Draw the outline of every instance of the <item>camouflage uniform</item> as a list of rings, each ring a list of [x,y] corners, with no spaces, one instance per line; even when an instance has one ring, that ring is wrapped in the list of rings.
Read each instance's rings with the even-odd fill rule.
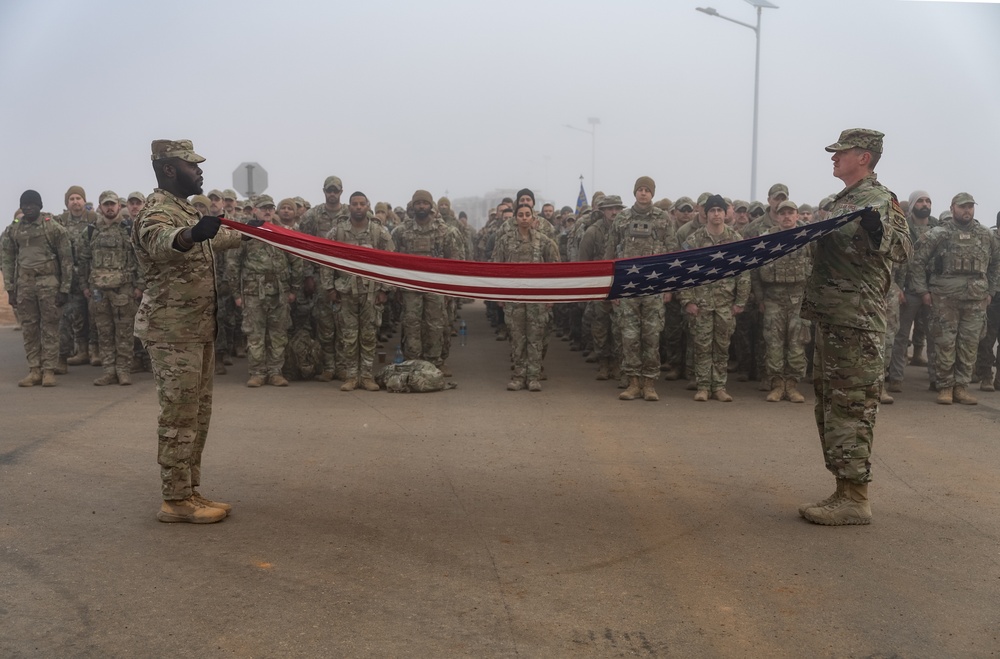
[[[61,308],[60,335],[60,355],[65,358],[72,355],[87,353],[92,343],[96,342],[96,336],[91,337],[90,332],[92,323],[89,317],[88,301],[83,295],[79,272],[80,243],[84,233],[99,217],[96,212],[87,210],[79,217],[74,217],[68,210],[55,219],[67,230],[70,242],[73,261],[73,277],[68,302]],[[90,356],[96,359],[96,354]]]
[[[443,333],[447,321],[444,295],[405,290],[402,293],[404,310],[403,315],[403,351],[406,359],[421,359],[429,361],[439,367],[442,365]],[[455,259],[460,252],[455,240],[455,233],[439,218],[432,218],[423,226],[414,219],[408,219],[393,231],[392,238],[398,252],[409,254],[451,259]]]
[[[316,336],[323,350],[323,369],[330,375],[342,370],[342,358],[338,354],[336,337],[337,331],[337,318],[333,308],[326,301],[315,297],[312,301],[312,310]],[[312,208],[302,216],[299,226],[301,232],[321,238],[326,237],[337,225],[340,221],[346,221],[349,216],[347,206],[342,204],[337,211],[332,211],[324,203]],[[307,279],[311,278],[318,285],[319,271],[322,267],[309,262],[303,262],[303,276]]]
[[[889,190],[879,183],[874,172],[836,195],[831,217],[869,206],[877,211],[881,219],[881,235],[872,236],[855,220],[817,241],[812,272],[807,285],[801,316],[817,323],[816,329],[813,379],[816,399],[815,416],[826,466],[837,478],[855,483],[868,483],[871,479],[870,460],[874,427],[884,376],[884,335],[886,328],[885,298],[891,283],[892,264],[905,262],[910,252],[910,242],[903,215]]]
[[[616,371],[621,363],[621,327],[612,320],[613,306],[610,301],[594,301],[587,303],[594,350],[603,373],[614,366]],[[578,261],[604,260],[606,254],[608,238],[613,222],[600,217],[585,232],[578,248]],[[599,378],[606,377],[599,374]]]
[[[347,382],[372,378],[378,331],[384,306],[376,300],[381,292],[387,296],[393,291],[393,287],[373,280],[328,268],[323,268],[320,274],[319,290],[324,294],[329,291],[336,290],[339,298],[339,328],[338,341],[345,361]],[[356,228],[350,220],[343,221],[327,235],[328,239],[347,244],[362,246],[385,251],[395,251],[395,246],[388,230],[370,217],[364,227]]]
[[[921,337],[926,337],[930,318],[930,308],[922,304],[921,297],[912,290],[910,275],[913,265],[910,263],[899,266],[894,274],[894,281],[903,287],[905,301],[899,308],[899,321],[896,332],[893,336],[892,350],[889,354],[889,381],[898,383],[902,382],[907,361],[907,350],[910,344],[912,328],[913,335],[914,355],[921,354]],[[936,218],[930,216],[926,225],[918,225],[908,218],[908,228],[914,253],[918,251],[920,242],[927,232],[938,224]],[[934,340],[927,343],[928,359],[928,374],[930,381],[934,382],[934,363],[935,357]]]
[[[134,293],[140,286],[137,262],[127,226],[120,216],[110,220],[103,216],[97,219],[93,231],[84,233],[80,242],[79,273],[82,285],[91,291],[90,310],[97,332],[101,361],[105,374],[128,382],[132,364],[134,343],[134,321],[136,309]]]
[[[250,376],[281,376],[284,361],[284,352],[289,340],[290,312],[289,294],[299,294],[302,284],[303,260],[262,241],[244,241],[238,250],[230,254],[231,260],[228,276],[235,296],[241,299],[243,311],[242,327],[247,339],[247,356]]]
[[[544,336],[548,323],[549,312],[547,305],[539,303],[517,303],[509,302],[505,304],[507,323],[510,330],[511,356],[513,365],[512,382],[527,383],[538,382],[541,376]],[[559,261],[558,247],[555,242],[535,229],[530,229],[526,239],[517,230],[503,234],[498,241],[493,252],[493,261],[499,263],[524,262],[532,263],[553,262]]]
[[[239,247],[241,234],[222,228],[214,239],[198,243],[185,253],[173,248],[175,236],[197,223],[201,216],[187,201],[161,189],[155,189],[133,225],[132,239],[143,280],[147,286],[135,317],[135,334],[142,340],[150,355],[160,408],[158,423],[158,461],[161,467],[163,500],[183,500],[192,496],[192,490],[200,484],[200,468],[211,417],[216,327],[216,286],[214,250]]]
[[[911,288],[918,296],[930,292],[933,300],[931,308],[931,336],[935,343],[935,380],[938,388],[963,387],[970,383],[979,342],[985,328],[988,296],[1000,290],[1000,245],[992,232],[974,220],[964,227],[954,219],[928,231],[915,254],[911,270]]]
[[[749,273],[745,272],[735,277],[723,279],[696,287],[679,291],[680,307],[684,309],[693,302],[698,308],[697,316],[689,316],[690,338],[693,348],[693,378],[699,391],[715,392],[727,388],[729,346],[735,326],[733,307],[745,307],[750,293],[751,282]],[[718,236],[712,235],[706,226],[692,233],[683,245],[685,251],[742,240],[740,234],[728,226],[723,226],[723,232]]]
[[[50,216],[43,215],[33,222],[22,220],[16,221],[5,234],[2,249],[2,271],[6,290],[16,296],[18,318],[21,324],[27,362],[30,369],[55,372],[59,357],[59,332],[61,312],[57,304],[57,293],[69,294],[73,275],[73,263],[71,243],[66,230]]]

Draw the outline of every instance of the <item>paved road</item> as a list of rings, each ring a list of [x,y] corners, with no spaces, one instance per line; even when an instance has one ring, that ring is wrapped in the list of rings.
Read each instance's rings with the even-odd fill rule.
[[[158,469],[155,463],[155,394],[149,374],[138,375],[134,387],[93,387],[96,368],[76,367],[53,389],[17,389],[24,367],[19,333],[0,328],[0,657],[981,657],[1000,653],[1000,443],[997,436],[1000,394],[987,394],[979,407],[937,406],[917,368],[908,373],[907,391],[879,415],[872,493],[875,522],[871,527],[824,529],[799,519],[796,504],[827,495],[834,481],[823,469],[809,405],[767,404],[751,385],[734,385],[735,403],[695,403],[680,382],[662,386],[660,403],[619,402],[614,384],[593,381],[593,369],[558,340],[551,345],[544,393],[506,392],[506,344],[492,340],[479,304],[466,306],[471,340],[451,360],[458,389],[434,394],[340,393],[335,384],[297,383],[286,389],[246,389],[245,362],[217,380],[215,414],[205,462],[204,493],[234,503],[234,515],[216,526],[158,524]]]

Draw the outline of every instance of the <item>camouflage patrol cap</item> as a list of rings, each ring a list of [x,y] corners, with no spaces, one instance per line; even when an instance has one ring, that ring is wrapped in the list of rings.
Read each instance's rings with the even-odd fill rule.
[[[812,206],[808,204],[803,204],[799,206],[798,210],[801,212],[810,212],[810,214],[814,210]]]
[[[324,180],[323,190],[328,190],[331,186],[341,191],[343,190],[343,185],[342,181],[339,177],[335,176],[329,176]]]
[[[203,195],[196,195],[190,198],[190,202],[192,205],[199,204],[209,207],[211,202],[207,196]]]
[[[296,205],[304,207],[306,206],[306,203],[304,199],[300,196],[296,196],[293,200],[294,201]]]
[[[376,213],[381,212],[386,212],[390,211],[390,207],[388,203],[384,202],[377,202],[374,209]]]
[[[772,198],[780,194],[784,194],[787,199],[789,196],[789,189],[785,184],[781,183],[776,183],[769,188],[768,193],[768,198]]]
[[[413,194],[411,201],[411,203],[415,203],[418,201],[423,201],[429,203],[433,206],[434,205],[434,201],[431,193],[425,190],[421,190],[417,189]]]
[[[690,198],[686,196],[682,196],[675,201],[673,205],[673,210],[685,211],[685,210],[689,212],[694,210],[695,205],[694,201]]]
[[[254,208],[253,203],[249,198],[241,203],[237,203],[239,207],[245,210]]]
[[[208,192],[206,196],[210,198],[214,196],[220,198],[218,199],[222,199],[222,193],[220,190],[216,189],[212,189],[212,190]]]
[[[749,215],[754,218],[762,216],[766,212],[764,207],[762,203],[758,201],[751,202],[749,209]]]
[[[966,192],[960,192],[954,196],[952,200],[951,205],[962,205],[971,203],[976,205],[976,203],[972,195]]]
[[[619,195],[606,195],[598,202],[598,209],[602,210],[608,208],[623,208],[625,207]]]
[[[882,153],[884,133],[869,129],[855,128],[842,131],[837,142],[824,148],[828,152],[837,152],[857,148],[881,154]]]
[[[668,198],[663,198],[654,203],[653,205],[663,210],[669,210],[673,206],[673,202]]]
[[[698,197],[697,204],[699,206],[703,206],[706,202],[713,194],[709,192],[704,192]]]
[[[779,204],[777,208],[777,213],[784,209],[789,208],[793,210],[798,211],[798,206],[793,201],[786,199]]]
[[[832,196],[827,196],[820,201],[818,207],[824,211],[828,211],[832,210],[836,199]]]
[[[145,202],[145,196],[140,192],[136,191],[129,194],[126,200],[136,199]]]
[[[119,198],[118,194],[110,190],[106,190],[100,194],[99,199],[99,205],[103,205],[107,201],[111,200],[112,201],[118,202]]]
[[[939,218],[939,222],[942,222],[953,219],[953,213],[949,210],[945,210],[940,214]]]
[[[231,189],[227,189],[222,192],[222,200],[229,200],[236,201],[238,198],[237,193]]]
[[[734,210],[748,210],[750,205],[749,202],[741,200],[733,200],[733,206]]]
[[[254,202],[254,208],[262,208],[268,206],[275,206],[274,199],[269,195],[263,194],[258,196]]]
[[[194,152],[191,140],[154,140],[151,144],[151,160],[155,161],[165,159],[176,158],[193,163],[200,163],[205,161],[205,158]]]

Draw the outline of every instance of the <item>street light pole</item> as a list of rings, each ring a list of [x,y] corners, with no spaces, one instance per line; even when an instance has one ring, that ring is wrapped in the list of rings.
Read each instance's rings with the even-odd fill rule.
[[[753,117],[752,142],[751,189],[750,198],[751,202],[756,200],[757,178],[758,130],[759,104],[760,55],[761,17],[763,8],[779,8],[767,0],[745,0],[756,8],[757,21],[756,26],[733,19],[718,13],[713,7],[696,7],[697,11],[738,24],[754,31],[756,40]]]
[[[568,124],[564,124],[564,127],[590,134],[591,135],[592,149],[592,174],[591,181],[592,193],[596,188],[595,178],[596,170],[596,126],[600,124],[600,119],[596,117],[588,117],[588,123],[591,127],[590,130],[583,129]]]

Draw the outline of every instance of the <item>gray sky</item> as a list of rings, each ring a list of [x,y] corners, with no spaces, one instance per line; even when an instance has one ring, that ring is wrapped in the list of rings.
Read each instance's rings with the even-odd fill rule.
[[[67,186],[82,184],[94,203],[103,189],[150,192],[155,183],[149,163],[149,142],[156,138],[192,139],[204,162],[206,189],[232,187],[232,171],[243,161],[258,161],[269,173],[268,193],[277,199],[300,194],[317,204],[326,175],[341,175],[348,193],[360,189],[373,199],[404,205],[416,187],[454,198],[525,186],[561,205],[574,205],[581,173],[591,194],[591,136],[564,126],[588,128],[587,117],[596,117],[596,188],[631,201],[631,185],[640,174],[655,177],[658,197],[717,192],[735,198],[749,198],[754,60],[753,31],[694,11],[700,5],[752,24],[755,10],[741,0],[626,0],[617,3],[575,0],[297,2],[228,1],[6,0],[0,3],[0,123],[6,157],[0,165],[0,187],[6,226],[24,189],[38,189],[50,212],[61,212]],[[991,225],[1000,207],[997,156],[1000,152],[1000,5],[864,0],[773,0],[781,9],[763,11],[758,198],[776,181],[788,184],[793,201],[812,203],[841,188],[824,148],[846,127],[870,127],[887,133],[879,178],[904,200],[917,187],[930,190],[937,215],[958,191],[970,191],[980,204],[976,217]]]

